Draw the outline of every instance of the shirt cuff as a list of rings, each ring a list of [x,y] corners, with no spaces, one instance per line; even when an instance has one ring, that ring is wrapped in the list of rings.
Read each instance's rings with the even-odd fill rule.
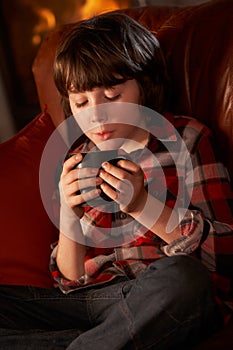
[[[204,225],[204,221],[202,215],[199,211],[195,210],[187,210],[184,216],[179,225],[180,226],[180,230],[182,237],[179,238],[168,244],[161,247],[162,251],[168,256],[183,254],[187,255],[190,254],[196,250],[201,242]]]

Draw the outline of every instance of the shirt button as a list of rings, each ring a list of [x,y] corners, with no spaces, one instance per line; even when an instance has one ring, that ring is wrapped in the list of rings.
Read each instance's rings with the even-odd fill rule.
[[[119,216],[120,219],[123,220],[127,218],[127,214],[122,212],[121,212]]]

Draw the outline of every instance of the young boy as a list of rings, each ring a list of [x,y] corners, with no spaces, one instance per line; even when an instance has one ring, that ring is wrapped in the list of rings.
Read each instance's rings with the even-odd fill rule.
[[[2,308],[1,327],[71,331],[67,349],[90,350],[94,348],[105,350],[156,349],[190,348],[216,330],[223,323],[217,283],[214,290],[209,270],[215,278],[218,272],[228,278],[232,278],[232,256],[226,248],[225,238],[232,235],[232,197],[227,174],[223,166],[215,159],[212,149],[212,138],[209,129],[194,119],[168,113],[168,81],[164,59],[158,41],[150,32],[127,16],[115,13],[108,13],[80,23],[72,29],[59,46],[54,64],[54,79],[61,96],[64,110],[69,120],[74,118],[85,136],[83,142],[72,147],[72,155],[64,163],[59,184],[60,204],[60,233],[58,243],[52,252],[50,268],[56,283],[60,288],[48,289],[37,288],[33,298],[21,288],[11,290],[11,307]],[[103,159],[100,171],[98,166],[86,166],[86,153],[98,156],[108,150],[116,150],[122,158],[113,164],[110,158]],[[219,245],[222,253],[218,256],[214,248]],[[5,305],[9,293],[7,289],[4,297]]]
[[[86,137],[85,142],[76,149],[74,155],[64,162],[60,183],[61,213],[61,227],[58,245],[53,252],[52,270],[60,287],[64,292],[83,293],[92,296],[97,302],[86,301],[90,308],[89,323],[85,332],[70,345],[69,349],[90,349],[95,345],[104,349],[156,349],[164,349],[185,344],[186,348],[202,338],[214,329],[219,320],[209,277],[204,267],[190,255],[201,257],[203,261],[212,271],[221,270],[221,264],[217,267],[214,252],[206,253],[209,243],[208,234],[216,236],[221,232],[223,241],[225,234],[232,234],[232,212],[223,194],[228,189],[226,185],[216,199],[207,183],[221,183],[220,178],[227,182],[227,174],[221,164],[217,164],[212,152],[210,132],[205,126],[190,118],[174,116],[167,112],[167,89],[168,81],[164,60],[157,40],[150,32],[126,16],[118,14],[105,14],[79,24],[64,40],[58,50],[54,66],[54,77],[67,117],[72,114]],[[101,170],[78,166],[83,160],[82,152],[89,152],[94,150],[119,149],[127,153],[131,158],[120,160],[114,165],[107,161],[103,162]],[[103,192],[117,205],[109,212],[104,204],[97,206],[88,205]],[[134,107],[140,105],[164,114],[163,120],[159,120],[156,113],[147,115],[147,110]],[[224,223],[220,223],[223,217],[217,201],[222,201],[227,210]],[[117,226],[120,239],[115,239],[114,233]],[[184,139],[189,157],[181,146]],[[178,202],[179,185],[184,188]],[[165,187],[158,169],[162,169]],[[155,156],[157,166],[150,160]],[[232,275],[229,265],[226,272]],[[212,172],[218,166],[219,173]],[[171,230],[166,226],[171,222]],[[164,188],[167,194],[163,197]]]

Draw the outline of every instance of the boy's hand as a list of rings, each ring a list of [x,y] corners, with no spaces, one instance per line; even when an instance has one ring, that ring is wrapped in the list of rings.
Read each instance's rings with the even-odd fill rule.
[[[88,168],[76,168],[77,165],[82,161],[82,157],[81,153],[77,153],[65,161],[63,165],[63,169],[61,174],[59,186],[60,194],[61,198],[65,201],[69,208],[73,209],[80,218],[83,214],[83,209],[81,206],[83,203],[96,197],[100,194],[101,190],[96,188],[96,186],[102,184],[102,179],[95,175],[98,173],[98,169]],[[85,200],[80,192],[80,190],[91,187],[95,189],[85,193]]]
[[[112,199],[120,205],[120,210],[129,214],[135,212],[139,213],[142,211],[147,199],[147,192],[144,186],[144,174],[142,170],[138,165],[131,161],[127,160],[121,160],[117,162],[117,167],[107,162],[103,163],[102,166],[103,170],[101,170],[99,176],[103,179],[104,183],[100,186],[104,193],[105,193]]]

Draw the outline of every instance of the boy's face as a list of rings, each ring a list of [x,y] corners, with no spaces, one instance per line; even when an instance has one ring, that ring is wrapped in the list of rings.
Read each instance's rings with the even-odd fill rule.
[[[128,140],[132,140],[140,143],[144,145],[147,141],[148,135],[148,131],[144,130],[145,124],[140,113],[139,107],[141,100],[141,96],[139,87],[135,79],[131,79],[121,84],[116,85],[111,88],[97,87],[90,91],[78,92],[69,92],[69,100],[72,113],[80,127],[87,137],[96,145],[108,145],[107,148],[116,148],[120,147]]]

